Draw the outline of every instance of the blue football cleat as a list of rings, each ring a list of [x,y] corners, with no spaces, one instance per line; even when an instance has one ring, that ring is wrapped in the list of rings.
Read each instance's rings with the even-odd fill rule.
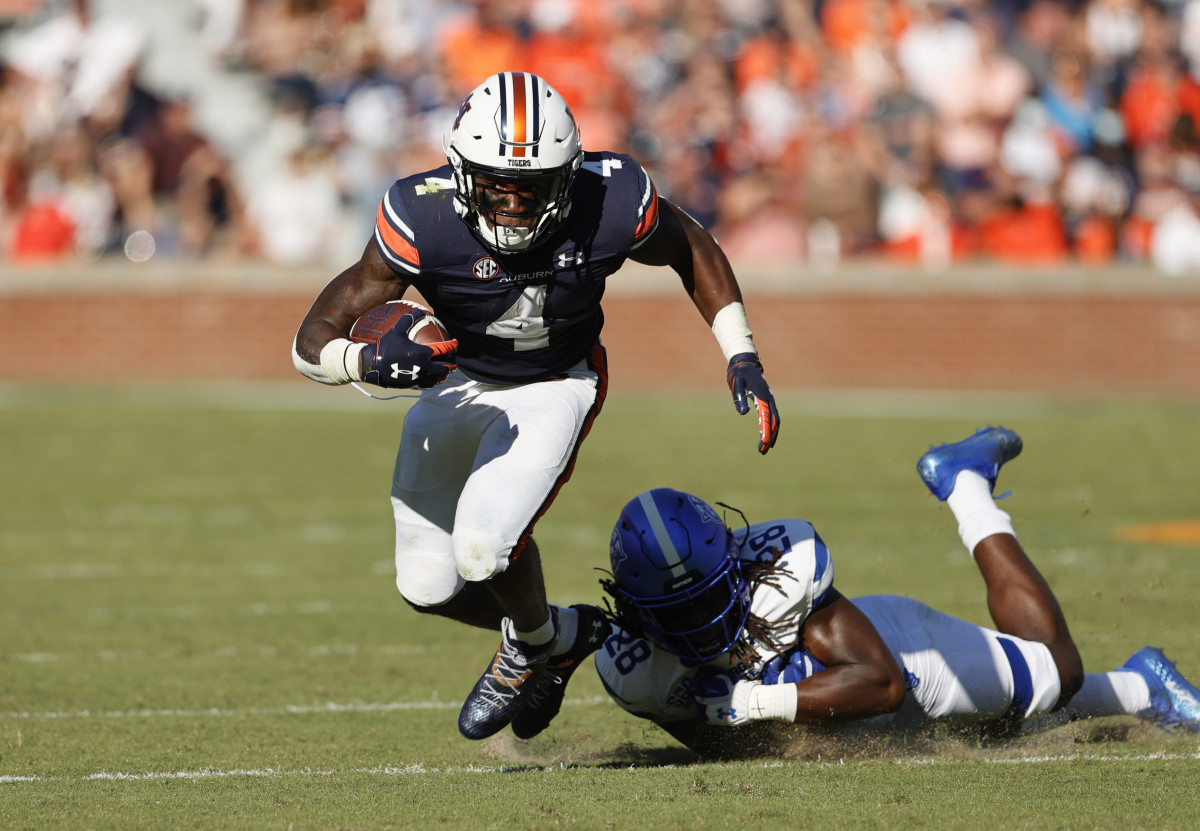
[[[941,501],[946,500],[953,490],[957,474],[965,470],[971,470],[983,476],[993,490],[1000,467],[1020,454],[1023,446],[1020,436],[1007,428],[990,426],[976,431],[974,435],[960,441],[933,447],[920,458],[917,465],[918,472],[930,491]]]
[[[533,647],[518,640],[511,619],[505,617],[502,622],[502,640],[487,671],[482,675],[463,704],[459,718],[459,730],[466,738],[476,740],[484,739],[500,731],[529,703],[530,697],[538,685],[535,680],[548,664],[556,638],[543,646]],[[551,616],[557,631],[557,611],[551,606]]]
[[[1120,669],[1137,673],[1145,679],[1150,689],[1151,707],[1137,714],[1163,728],[1181,727],[1193,731],[1200,732],[1200,691],[1183,676],[1172,662],[1158,648],[1147,646],[1135,651]]]
[[[520,739],[531,739],[546,729],[561,709],[567,683],[574,672],[584,660],[601,646],[611,633],[611,625],[599,607],[583,604],[573,606],[578,612],[579,620],[575,644],[566,653],[550,657],[548,664],[535,681],[538,685],[530,696],[528,705],[515,715],[511,723],[512,733]]]

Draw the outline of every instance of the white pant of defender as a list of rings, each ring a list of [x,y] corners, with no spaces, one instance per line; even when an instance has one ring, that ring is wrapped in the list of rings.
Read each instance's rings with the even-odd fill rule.
[[[1062,691],[1057,669],[1047,646],[963,621],[905,596],[877,595],[853,598],[853,602],[869,618],[906,674],[910,689],[899,712],[880,717],[880,722],[901,725],[937,718],[956,717],[971,721],[1002,716],[1012,708],[1020,718],[1050,711]]]

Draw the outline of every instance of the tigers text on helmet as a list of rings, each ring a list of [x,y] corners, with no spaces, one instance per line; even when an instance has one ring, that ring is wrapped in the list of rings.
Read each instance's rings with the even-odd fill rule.
[[[624,507],[614,527],[610,545],[613,590],[619,605],[631,606],[646,637],[669,652],[689,661],[706,662],[729,651],[738,642],[750,611],[750,588],[743,578],[735,538],[713,508],[698,497],[668,488],[659,488],[639,494]]]
[[[461,105],[446,148],[455,183],[455,210],[485,245],[502,253],[528,250],[543,241],[556,230],[569,213],[572,183],[583,157],[578,128],[566,100],[541,77],[525,72],[504,72],[492,76],[470,93]]]

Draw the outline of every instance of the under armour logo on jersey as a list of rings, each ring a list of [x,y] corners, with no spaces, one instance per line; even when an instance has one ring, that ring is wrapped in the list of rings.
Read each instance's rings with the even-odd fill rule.
[[[477,279],[484,281],[488,281],[494,279],[499,272],[499,267],[496,261],[488,256],[477,261],[473,267],[473,272]]]
[[[581,253],[575,253],[569,252],[563,252],[558,255],[557,262],[558,268],[565,269],[573,265],[578,266],[583,265],[585,256]]]
[[[420,369],[418,365],[413,365],[412,370],[407,370],[401,369],[399,363],[393,363],[391,366],[392,371],[391,375],[392,379],[398,379],[402,375],[406,375],[411,377],[412,381],[416,381],[419,375]]]

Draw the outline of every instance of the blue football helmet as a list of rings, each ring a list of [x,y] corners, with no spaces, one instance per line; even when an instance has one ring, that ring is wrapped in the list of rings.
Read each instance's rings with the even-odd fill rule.
[[[645,636],[660,647],[690,663],[705,663],[731,650],[742,633],[750,608],[750,591],[742,573],[735,539],[715,510],[696,496],[668,488],[659,488],[639,494],[624,507],[614,527],[610,543],[610,557],[616,598],[633,608]]]

